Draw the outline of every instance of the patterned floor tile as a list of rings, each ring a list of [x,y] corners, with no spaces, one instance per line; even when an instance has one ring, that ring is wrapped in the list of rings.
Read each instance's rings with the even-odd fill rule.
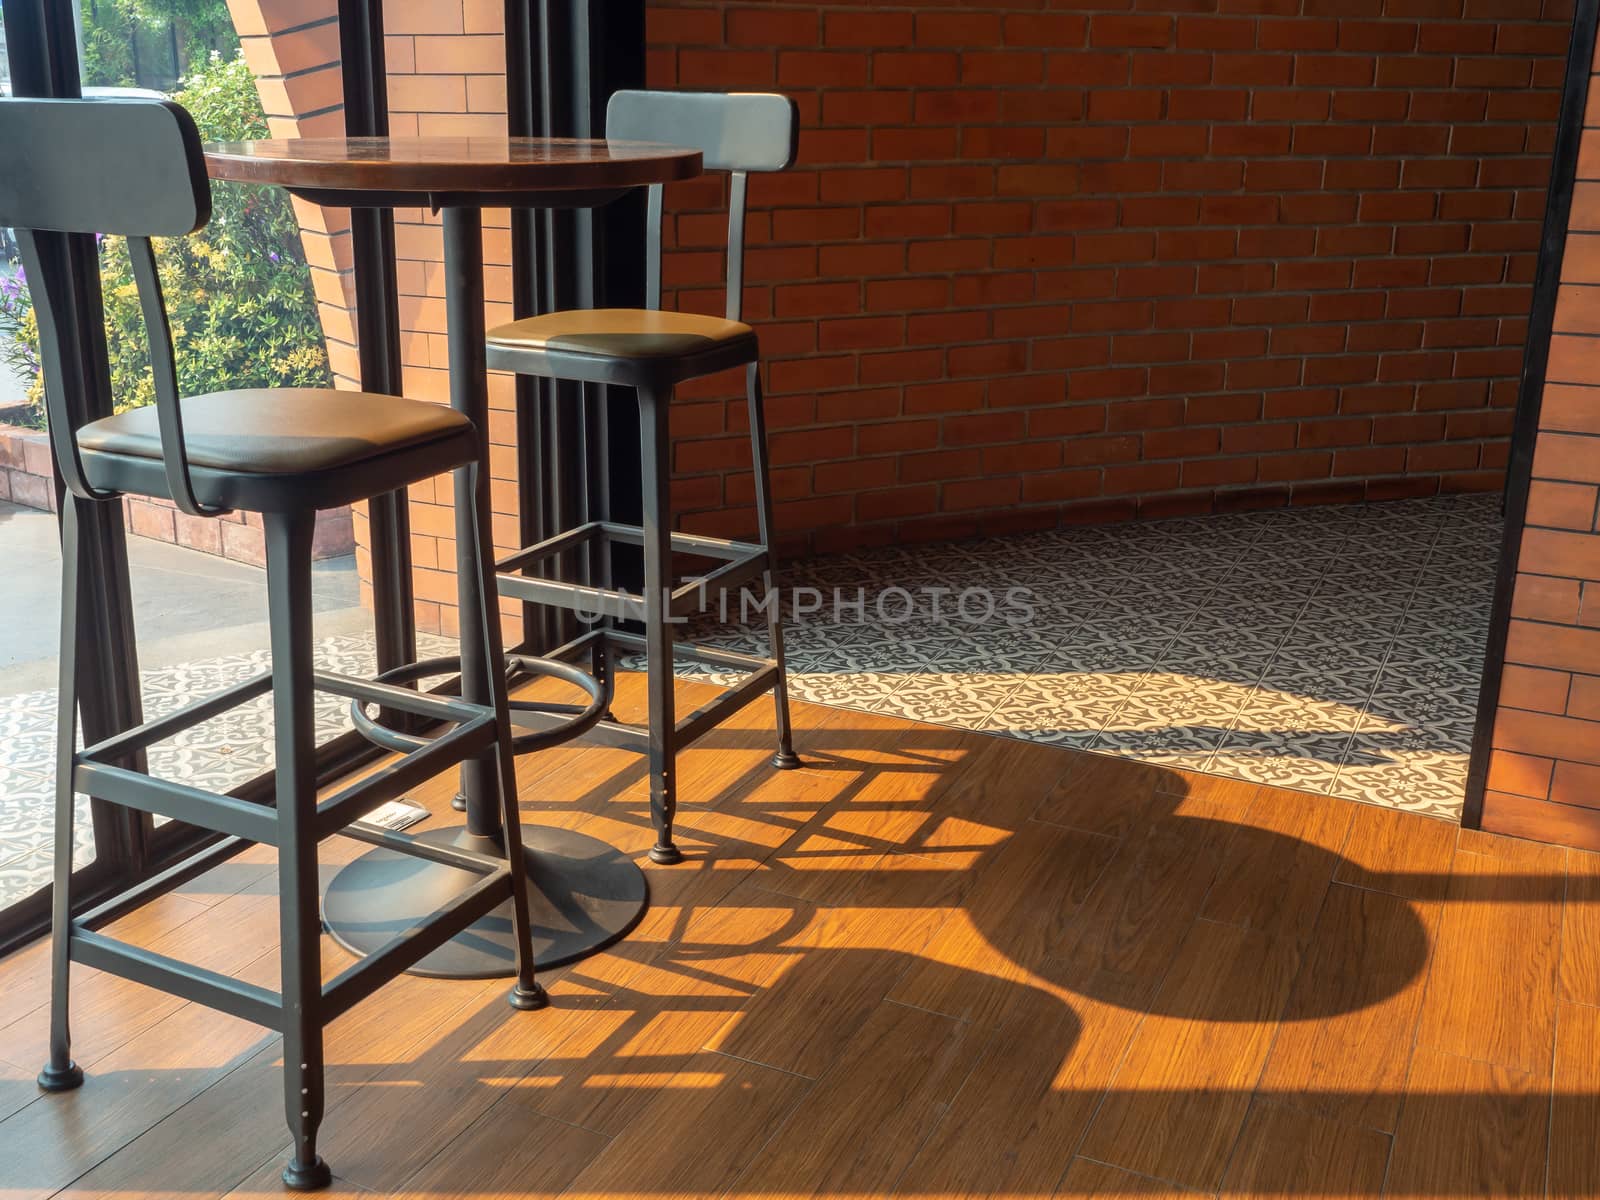
[[[1446,817],[1459,815],[1500,541],[1498,496],[1466,496],[1365,506],[1294,509],[1051,531],[956,545],[895,547],[791,565],[787,585],[816,589],[811,612],[786,626],[791,687],[794,698],[1153,761]],[[0,699],[0,905],[37,888],[48,876],[55,723],[52,691]],[[151,757],[156,772],[201,787],[230,788],[272,766],[272,728],[268,708],[257,704],[157,747]],[[145,676],[145,707],[152,717],[268,668],[265,652],[194,663]],[[322,669],[360,677],[374,671],[370,638],[329,638],[317,648]],[[768,651],[764,625],[694,626],[710,643],[763,656]],[[330,698],[317,705],[319,739],[349,728],[347,705]],[[418,650],[424,657],[449,654],[452,642],[424,637]],[[700,669],[700,676],[726,684],[728,676]]]
[[[953,672],[909,677],[876,708],[877,712],[940,724],[978,729],[994,710],[1018,688],[1022,678],[1016,674],[970,673]]]
[[[1244,730],[1235,728],[1219,746],[1204,768],[1207,772],[1269,785],[1327,794],[1331,793],[1341,764],[1353,735],[1347,731],[1337,730],[1296,734],[1288,731]]]
[[[1451,751],[1428,751],[1387,743],[1378,745],[1355,737],[1331,793],[1345,798],[1458,821],[1462,794],[1466,781],[1466,763],[1464,754]]]
[[[50,690],[0,698],[0,729],[13,731],[0,745],[0,908],[44,887],[52,870],[54,760],[56,739],[55,692]],[[264,697],[151,747],[146,756],[153,776],[212,791],[228,791],[273,768],[273,715]],[[260,651],[142,672],[141,685],[146,718],[162,715],[270,669],[270,654]],[[356,637],[326,638],[315,649],[319,670],[370,678],[376,667],[371,639]],[[317,740],[327,741],[350,728],[347,703],[329,695],[317,697]],[[79,797],[75,859],[79,864],[93,859],[92,826],[86,797]],[[425,635],[419,637],[419,653],[427,657],[453,653],[454,642]]]

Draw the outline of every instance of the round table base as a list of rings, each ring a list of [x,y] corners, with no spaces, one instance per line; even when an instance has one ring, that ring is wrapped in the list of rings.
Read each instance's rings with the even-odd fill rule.
[[[581,959],[619,940],[639,921],[649,902],[644,875],[633,861],[600,839],[558,828],[525,825],[522,830],[528,872],[535,961],[540,970]],[[370,954],[450,901],[481,878],[474,874],[386,849],[376,849],[342,868],[326,890],[323,909],[325,922],[334,940],[356,954]],[[439,978],[497,978],[515,974],[511,910],[508,902],[418,963],[408,973]],[[498,844],[457,827],[416,834],[418,841],[498,854]]]

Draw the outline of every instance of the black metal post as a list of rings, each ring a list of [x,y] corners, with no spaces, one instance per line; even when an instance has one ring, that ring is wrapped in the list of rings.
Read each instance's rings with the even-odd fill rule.
[[[444,254],[451,405],[472,420],[486,449],[488,413],[481,212],[475,208],[444,208],[443,213]],[[461,653],[461,693],[463,698],[486,707],[491,700],[486,686],[489,647],[474,615],[484,602],[476,554],[476,529],[490,530],[491,519],[487,473],[457,471],[454,480],[454,497],[459,600],[459,630]],[[498,787],[491,764],[475,758],[462,764],[461,778],[469,834],[493,839],[501,834]],[[487,603],[497,611],[497,597],[487,597]]]
[[[645,87],[645,0],[618,0],[591,2],[591,84],[589,96],[592,128],[603,131],[605,105],[614,91]],[[618,307],[640,307],[645,301],[645,194],[636,190],[595,214],[594,248],[598,303]],[[644,500],[640,478],[633,468],[641,435],[639,405],[628,389],[602,388],[600,441],[595,454],[603,465],[603,489],[592,480],[591,494],[602,494],[606,518],[625,523],[640,523]],[[620,566],[617,584],[627,589],[642,586],[642,560],[634,558]]]
[[[85,629],[77,659],[81,719],[86,740],[97,741],[142,721],[125,528],[120,504],[85,505],[78,539],[86,569],[78,571],[78,607]],[[73,378],[52,381],[50,386],[59,389],[75,424],[82,424],[113,412],[97,247],[87,235],[40,234],[43,258],[62,274],[54,283],[71,300],[72,316],[61,333]],[[19,96],[74,99],[82,95],[71,6],[39,0],[3,0],[0,7],[5,23],[13,93]],[[100,869],[127,878],[144,871],[150,831],[149,819],[128,809],[97,802],[92,807],[94,836]],[[143,770],[143,753],[123,765]],[[56,479],[57,506],[60,510],[63,488]]]
[[[583,957],[623,936],[643,913],[648,893],[642,873],[631,860],[599,839],[563,829],[525,825],[522,857],[532,893],[535,955],[540,968]],[[371,954],[428,913],[447,906],[475,881],[451,866],[377,849],[344,868],[329,884],[324,903],[325,921],[334,939],[358,954]],[[476,208],[446,207],[442,210],[452,407],[474,421],[485,442],[488,411],[481,213]],[[502,659],[491,624],[498,619],[498,596],[485,594],[487,573],[477,558],[481,532],[491,529],[487,476],[476,469],[456,471],[455,490],[462,697],[488,708],[493,702],[489,665]],[[507,903],[413,967],[414,973],[455,978],[488,978],[516,973],[518,966],[511,907]],[[466,826],[425,831],[421,843],[497,855],[504,852],[503,783],[488,756],[463,762],[461,774]]]
[[[526,0],[506,0],[505,28],[508,128],[510,136],[536,136],[542,132],[542,106],[544,67],[542,28],[537,7]],[[513,313],[518,318],[540,312],[539,283],[542,235],[537,210],[513,209],[510,214],[512,261]],[[543,462],[549,457],[545,439],[545,391],[540,380],[518,375],[514,382],[517,439],[522,462]],[[520,545],[537,543],[549,525],[545,492],[531,472],[519,472]],[[555,627],[548,610],[528,602],[522,606],[523,636],[521,647],[542,650],[556,644]]]
[[[393,212],[385,209],[352,209],[351,216],[358,352],[363,390],[397,395],[403,390]],[[370,544],[377,662],[380,673],[416,660],[408,506],[403,492],[375,498],[369,503]],[[387,136],[388,120],[382,0],[338,0],[346,136]],[[385,720],[406,726],[401,714],[387,714]]]
[[[643,501],[637,480],[638,415],[633,395],[600,388],[585,396],[579,385],[518,377],[516,382],[521,540],[529,546],[582,521],[604,516],[636,521]],[[587,137],[602,134],[606,102],[614,91],[644,85],[644,0],[508,0],[505,8],[509,131],[514,136]],[[638,304],[643,295],[642,196],[630,194],[601,210],[517,211],[512,212],[513,310],[518,318],[570,307]],[[576,632],[569,615],[526,603],[522,649],[539,654],[567,640]],[[557,573],[573,569],[565,558],[556,564]],[[637,581],[638,565],[621,582]]]

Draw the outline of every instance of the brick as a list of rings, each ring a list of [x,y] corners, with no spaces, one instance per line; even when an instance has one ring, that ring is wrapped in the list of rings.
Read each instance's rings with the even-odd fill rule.
[[[388,89],[391,110],[425,113],[446,112],[465,112],[467,108],[466,77],[454,75],[402,75],[391,78]]]
[[[824,43],[829,46],[874,47],[903,47],[914,41],[915,15],[909,12],[836,12],[827,14],[824,20]]]
[[[1600,766],[1566,761],[1554,763],[1553,779],[1547,796],[1553,803],[1568,804],[1587,809],[1600,809]]]
[[[176,542],[175,510],[169,507],[156,504],[142,497],[129,497],[125,506],[130,524],[130,532],[136,535],[172,544]]]
[[[461,73],[498,74],[504,72],[505,55],[503,38],[483,35],[437,36],[414,37],[416,71],[425,74],[442,74]]]
[[[1572,580],[1570,588],[1560,588],[1553,582],[1529,585],[1528,589],[1541,607],[1542,614],[1538,621],[1518,618],[1511,622],[1507,644],[1506,661],[1522,665],[1600,675],[1600,631],[1571,627],[1564,624],[1542,622],[1575,620],[1578,587]],[[1524,591],[1523,580],[1540,578],[1524,576],[1518,580],[1518,592]],[[1561,613],[1560,608],[1568,603],[1570,595],[1571,614]],[[1555,594],[1548,602],[1542,593],[1547,591]]]
[[[820,27],[817,13],[800,10],[789,10],[771,7],[733,9],[726,12],[726,44],[732,46],[765,48],[795,46],[816,46],[820,44]],[[669,39],[681,43],[716,44],[720,42],[714,22],[708,22],[706,27],[687,37],[681,35]],[[652,34],[652,40],[667,40],[658,35]],[[712,13],[704,13],[701,17],[713,17]],[[687,14],[696,10],[680,10]]]
[[[1120,46],[1164,49],[1172,44],[1174,33],[1174,20],[1165,16],[1133,16],[1101,13],[1094,17],[1090,32],[1090,44],[1096,46]]]
[[[223,557],[261,567],[265,566],[265,553],[264,532],[258,527],[222,521],[219,526],[222,534]]]
[[[1586,531],[1593,529],[1595,525],[1596,505],[1600,490],[1591,485],[1565,484],[1535,479],[1531,484],[1526,519],[1529,525]]]
[[[1600,691],[1595,696],[1596,703],[1592,713],[1576,711],[1568,708],[1568,698],[1574,682],[1567,672],[1506,664],[1503,670],[1499,702],[1509,707],[1556,713],[1570,712],[1578,716],[1591,716],[1600,720]]]
[[[1578,579],[1600,579],[1600,534],[1529,528],[1522,533],[1522,557],[1517,563],[1520,570],[1546,574],[1560,574]]]
[[[1600,722],[1600,678],[1593,675],[1577,675],[1568,677],[1558,672],[1548,673],[1570,679],[1570,691],[1562,694],[1567,698],[1564,710],[1567,715],[1587,720]],[[1522,704],[1513,707],[1539,708],[1545,711],[1562,712],[1563,707],[1552,707],[1548,703],[1540,705]],[[1548,700],[1556,699],[1557,689],[1552,685],[1544,685],[1541,695]],[[1503,702],[1511,703],[1504,699],[1504,691],[1502,695]]]
[[[1516,753],[1504,750],[1495,750],[1491,756],[1489,765],[1488,786],[1496,790],[1529,797],[1548,798],[1556,762],[1552,759]]]

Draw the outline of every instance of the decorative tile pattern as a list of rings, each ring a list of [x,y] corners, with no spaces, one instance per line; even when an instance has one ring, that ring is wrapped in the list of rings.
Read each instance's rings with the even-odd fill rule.
[[[819,589],[823,607],[786,628],[792,693],[798,699],[1091,750],[1457,819],[1461,806],[1500,535],[1497,497],[1453,497],[1361,507],[1301,509],[1065,530],[954,546],[893,548],[796,565],[789,585]],[[49,877],[55,714],[53,691],[0,698],[0,907],[36,889]],[[154,748],[155,773],[224,791],[272,766],[271,708],[262,700]],[[268,668],[264,650],[146,673],[146,711],[155,716]],[[317,660],[327,670],[364,677],[374,670],[370,639],[340,636],[320,643]],[[765,628],[728,627],[709,629],[705,640],[749,653],[767,652]],[[348,709],[333,697],[318,702],[319,739],[348,729]],[[451,643],[424,638],[423,655],[448,654]],[[729,683],[725,672],[684,668],[700,679]],[[1021,609],[1007,600],[1010,588],[1028,589]],[[996,596],[992,615],[977,593]]]
[[[792,694],[801,699],[1081,748],[1407,809],[1453,820],[1459,818],[1501,532],[1497,496],[1466,496],[1365,506],[1299,509],[1046,532],[959,546],[892,548],[795,566],[790,586],[819,589],[829,618],[832,588],[866,599],[862,616],[825,623],[810,616],[789,625]],[[1008,589],[1028,588],[1026,623],[964,622],[952,616],[953,599],[968,589]],[[888,589],[941,588],[945,619],[883,620],[875,599]],[[727,627],[711,636],[729,647],[764,652],[764,637]]]
[[[0,909],[34,892],[48,882],[53,866],[53,789],[57,715],[54,688],[0,698]],[[152,747],[147,755],[152,775],[208,790],[227,791],[270,769],[274,763],[271,703],[263,697]],[[142,691],[147,718],[155,718],[269,669],[271,655],[264,650],[142,672]],[[371,639],[348,636],[323,639],[315,651],[319,670],[368,678],[376,671]],[[317,701],[317,738],[324,742],[350,729],[347,702],[320,694]],[[94,852],[88,798],[78,796],[75,826],[75,863],[92,862]],[[419,653],[429,656],[453,653],[453,642],[420,634]]]

